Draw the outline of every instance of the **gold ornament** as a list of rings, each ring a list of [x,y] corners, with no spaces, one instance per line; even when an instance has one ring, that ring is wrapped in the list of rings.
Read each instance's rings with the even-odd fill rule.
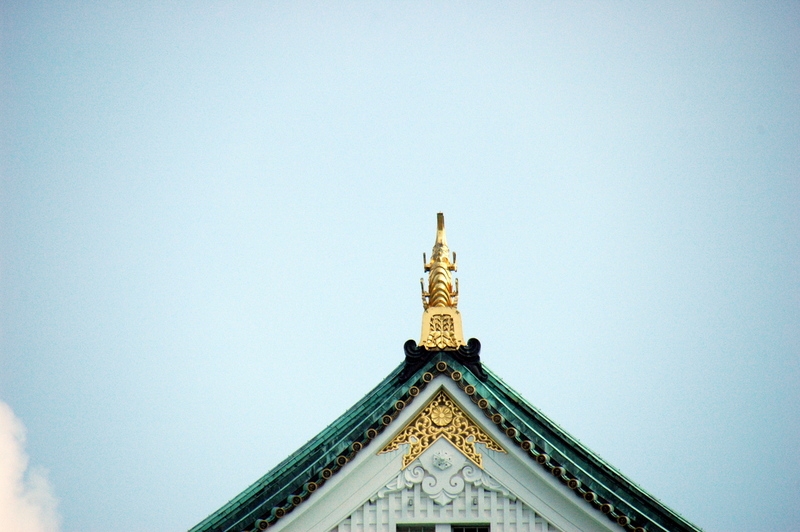
[[[458,279],[453,286],[452,272],[457,271],[456,254],[452,253],[452,263],[450,259],[450,251],[447,245],[443,214],[438,212],[436,239],[429,262],[423,253],[424,271],[429,273],[428,284],[429,289],[425,290],[424,281],[420,280],[422,291],[422,300],[424,310],[420,345],[432,350],[452,350],[466,344],[463,339],[460,313],[457,309],[458,295]]]
[[[403,470],[407,467],[436,441],[443,437],[482,470],[482,455],[477,452],[475,444],[480,443],[493,450],[500,452],[506,452],[503,448],[476,424],[455,402],[442,388],[434,397],[378,454],[395,451],[403,444],[408,444],[408,450],[403,459]]]
[[[434,423],[436,425],[441,427],[445,426],[451,422],[453,418],[453,414],[452,410],[448,407],[443,406],[439,405],[434,408],[431,413],[431,419]]]
[[[426,348],[431,349],[437,348],[441,350],[450,347],[456,347],[459,345],[455,332],[455,327],[453,317],[446,314],[432,314],[429,320],[429,333],[423,344]]]

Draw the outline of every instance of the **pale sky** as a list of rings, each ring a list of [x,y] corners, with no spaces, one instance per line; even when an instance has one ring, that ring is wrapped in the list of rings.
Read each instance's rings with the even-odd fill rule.
[[[184,531],[223,505],[344,412],[403,361],[402,342],[420,335],[422,256],[434,243],[436,211],[445,212],[449,245],[458,255],[464,334],[482,340],[482,361],[549,417],[661,501],[706,531],[795,529],[800,521],[800,153],[800,4],[763,2],[392,2],[336,3],[272,2],[10,2],[0,4],[0,397],[0,443],[11,453],[0,471],[1,509],[41,506],[43,523],[53,523],[53,496],[63,532]]]

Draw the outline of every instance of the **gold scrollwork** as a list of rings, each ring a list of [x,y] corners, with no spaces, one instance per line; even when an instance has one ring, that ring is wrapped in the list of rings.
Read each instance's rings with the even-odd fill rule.
[[[475,444],[480,443],[495,451],[506,452],[503,448],[476,424],[452,399],[444,390],[440,390],[412,421],[407,424],[378,454],[395,451],[403,444],[408,444],[408,450],[403,459],[403,470],[407,467],[436,441],[443,437],[447,440],[476,465],[482,469],[482,455],[477,452]]]

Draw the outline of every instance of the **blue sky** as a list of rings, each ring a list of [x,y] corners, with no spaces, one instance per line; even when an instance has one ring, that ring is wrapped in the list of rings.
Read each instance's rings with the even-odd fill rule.
[[[800,519],[800,467],[795,450],[800,434],[800,9],[792,2],[425,3],[55,2],[39,4],[10,1],[0,6],[0,399],[14,411],[0,420],[20,465],[30,456],[28,476],[1,479],[33,494],[48,479],[64,532],[185,530],[225,503],[332,421],[402,361],[402,342],[420,335],[422,256],[433,245],[436,211],[445,212],[450,248],[458,253],[464,335],[482,340],[484,362],[556,422],[669,506],[708,531],[792,529]]]

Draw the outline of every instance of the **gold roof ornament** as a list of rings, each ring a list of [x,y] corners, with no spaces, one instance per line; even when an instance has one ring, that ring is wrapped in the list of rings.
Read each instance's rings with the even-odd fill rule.
[[[428,284],[428,290],[425,289],[424,280],[420,280],[422,291],[422,299],[424,311],[422,321],[422,332],[420,346],[430,350],[454,350],[467,344],[463,338],[461,319],[460,313],[457,309],[458,295],[458,280],[456,279],[454,288],[451,273],[457,270],[455,253],[452,254],[452,263],[450,259],[450,251],[447,245],[443,213],[437,213],[437,230],[435,243],[433,247],[430,261],[423,255],[424,271],[429,273]]]
[[[388,453],[399,449],[400,444],[408,444],[409,446],[403,460],[402,469],[406,468],[440,438],[446,439],[479,468],[483,469],[482,458],[475,444],[479,443],[485,445],[487,449],[505,453],[504,448],[475,423],[465,411],[461,409],[445,390],[441,389],[434,397],[378,454]]]

